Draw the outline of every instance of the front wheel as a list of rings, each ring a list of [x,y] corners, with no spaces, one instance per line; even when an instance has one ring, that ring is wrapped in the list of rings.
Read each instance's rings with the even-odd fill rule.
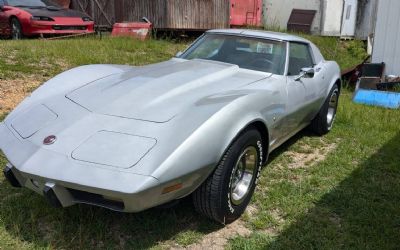
[[[15,40],[19,40],[23,38],[22,27],[18,19],[16,18],[12,18],[10,23],[11,25],[11,31],[12,39]]]
[[[337,84],[335,84],[332,88],[325,102],[321,108],[321,109],[317,115],[313,120],[311,123],[310,128],[311,126],[312,131],[319,135],[323,135],[327,133],[332,129],[333,125],[336,115],[338,105],[339,95],[339,89]]]
[[[239,218],[245,210],[250,201],[258,179],[263,161],[261,135],[255,128],[251,128],[244,131],[233,143],[227,151],[213,173],[193,194],[193,199],[196,210],[202,214],[223,224],[228,224]]]

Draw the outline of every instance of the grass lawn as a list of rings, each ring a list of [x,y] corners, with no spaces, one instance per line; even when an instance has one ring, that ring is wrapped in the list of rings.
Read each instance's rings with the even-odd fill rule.
[[[87,249],[94,248],[159,249],[190,246],[196,248],[224,247],[232,249],[273,249],[324,248],[396,249],[400,243],[400,110],[391,110],[352,104],[350,91],[344,90],[341,97],[338,115],[333,131],[321,138],[304,131],[286,143],[271,155],[270,162],[263,170],[259,185],[251,203],[245,214],[241,219],[225,228],[200,216],[195,212],[189,200],[185,200],[178,206],[168,209],[153,209],[137,214],[122,214],[91,206],[79,205],[64,209],[56,209],[49,206],[43,198],[26,189],[14,189],[0,176],[0,249]],[[66,69],[83,64],[106,63],[141,65],[165,60],[184,48],[188,43],[154,40],[141,42],[120,38],[116,39],[106,38],[102,39],[89,38],[54,41],[26,40],[17,42],[0,40],[0,121],[21,100],[44,81]],[[318,45],[327,59],[334,59],[344,68],[361,62],[366,57],[360,41],[343,42],[333,38],[309,37]],[[0,166],[4,165],[7,160],[0,154]]]

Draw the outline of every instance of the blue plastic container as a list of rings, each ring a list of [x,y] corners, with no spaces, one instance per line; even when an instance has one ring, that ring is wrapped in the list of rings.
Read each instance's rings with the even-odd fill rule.
[[[379,106],[387,108],[397,109],[400,108],[400,93],[382,91],[374,90],[370,90],[361,89],[357,90],[352,100],[356,103],[364,104],[368,105]]]

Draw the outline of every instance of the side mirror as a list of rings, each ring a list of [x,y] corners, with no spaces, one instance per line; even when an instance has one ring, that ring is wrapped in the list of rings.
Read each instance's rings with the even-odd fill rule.
[[[295,79],[295,81],[298,81],[302,79],[300,78],[313,78],[315,73],[315,72],[314,68],[308,67],[310,68],[302,68],[300,73]]]
[[[176,53],[175,57],[179,57],[184,53],[180,51]]]

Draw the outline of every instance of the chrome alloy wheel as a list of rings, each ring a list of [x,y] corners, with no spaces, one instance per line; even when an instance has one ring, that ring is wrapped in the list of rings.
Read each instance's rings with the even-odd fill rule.
[[[253,178],[256,178],[254,173],[257,166],[258,161],[257,160],[259,156],[257,150],[254,146],[248,146],[242,153],[238,159],[237,163],[233,169],[231,181],[230,186],[230,195],[232,204],[236,205],[240,205],[245,199],[251,188],[251,184],[253,183]]]
[[[329,102],[327,116],[327,120],[328,126],[331,126],[333,122],[335,117],[338,104],[338,92],[336,91],[334,91],[331,96]]]

